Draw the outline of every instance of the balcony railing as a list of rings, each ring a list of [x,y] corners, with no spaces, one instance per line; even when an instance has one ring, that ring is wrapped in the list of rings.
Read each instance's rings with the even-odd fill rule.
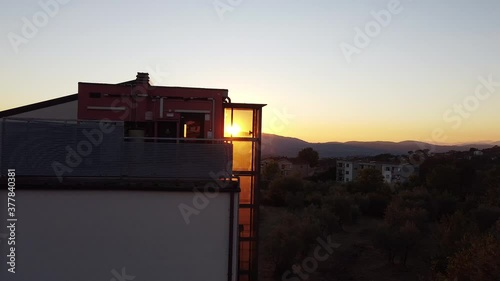
[[[177,179],[210,179],[232,174],[232,145],[222,140],[206,139],[184,139],[124,138],[124,127],[122,122],[112,122],[100,124],[99,122],[69,122],[42,120],[3,119],[0,123],[0,169],[3,176],[8,169],[15,168],[16,174],[21,176],[66,177],[151,177]]]

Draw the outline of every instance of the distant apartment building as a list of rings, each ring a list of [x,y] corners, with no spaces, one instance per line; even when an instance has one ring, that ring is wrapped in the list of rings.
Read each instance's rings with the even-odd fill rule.
[[[279,174],[282,176],[295,176],[303,178],[304,177],[310,176],[314,174],[315,169],[309,166],[310,165],[299,160],[294,158],[282,157],[269,157],[262,160],[261,163],[261,171],[268,165],[272,163],[276,163],[279,169]]]
[[[397,183],[402,181],[401,173],[403,165],[399,164],[387,163],[373,162],[369,162],[358,160],[337,160],[337,171],[336,180],[339,182],[351,182],[356,180],[358,175],[361,170],[368,169],[375,169],[380,171],[383,177],[385,182],[390,184]]]
[[[215,89],[157,86],[150,85],[148,73],[138,73],[136,79],[116,84],[79,82],[77,94],[7,110],[0,112],[0,182],[7,182],[8,169],[15,169],[19,210],[18,240],[19,269],[15,280],[121,280],[116,274],[135,276],[141,280],[166,280],[201,281],[218,280],[239,281],[257,280],[259,198],[262,104],[232,103],[227,89]],[[7,213],[0,212],[0,228],[6,230]],[[7,254],[7,244],[0,235],[0,249]],[[0,192],[0,201],[7,202],[7,192],[5,188]],[[0,273],[0,281],[8,274],[6,270]]]

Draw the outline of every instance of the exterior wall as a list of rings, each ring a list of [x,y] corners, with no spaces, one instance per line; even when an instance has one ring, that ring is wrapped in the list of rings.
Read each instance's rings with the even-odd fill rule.
[[[353,163],[351,162],[345,162],[345,170],[344,168],[345,174],[345,180],[346,182],[350,182],[353,181],[354,177],[353,172]]]
[[[280,171],[281,175],[286,176],[291,176],[292,174],[292,167],[293,165],[291,161],[283,159],[277,161]]]
[[[392,182],[392,178],[393,176],[391,166],[386,165],[382,165],[382,174],[386,183],[390,183]]]
[[[339,160],[337,163],[337,181],[344,182],[355,181],[361,170],[366,169],[375,169],[381,171],[385,182],[389,183],[393,183],[401,180],[401,165],[389,164],[384,164],[369,162],[364,162],[348,161]]]
[[[354,177],[355,179],[353,172],[355,171],[354,167],[354,163],[350,161],[344,161],[341,160],[337,161],[337,181],[344,182],[348,182],[353,181]]]
[[[336,181],[341,182],[345,182],[345,163],[346,162],[338,160],[336,166],[337,164],[336,173]]]
[[[262,169],[266,167],[268,165],[272,163],[276,163],[278,166],[280,173],[281,176],[290,176],[296,172],[297,172],[294,168],[294,167],[293,163],[289,160],[284,158],[282,159],[278,159],[268,158],[270,159],[265,159],[261,161],[261,167]]]
[[[386,183],[394,183],[402,181],[401,175],[401,171],[402,167],[401,165],[385,164],[386,165],[382,165],[382,172]]]
[[[23,190],[19,185],[16,193],[17,215],[19,220],[16,224],[16,271],[15,275],[6,271],[7,243],[3,238],[0,244],[2,270],[0,274],[0,280],[11,280],[22,281],[45,280],[57,281],[120,280],[113,272],[120,276],[123,272],[137,280],[154,280],[213,281],[228,280],[229,235],[230,217],[230,196],[234,193],[222,192],[210,197],[210,201],[205,208],[199,210],[199,214],[190,216],[188,225],[179,210],[179,204],[183,203],[193,207],[193,192],[156,191],[76,190]],[[7,212],[0,212],[0,224],[3,234],[6,230]],[[0,193],[0,206],[6,211],[7,191],[3,189]],[[233,265],[236,265],[237,255],[233,255]],[[234,213],[236,222],[238,215],[237,208]],[[232,232],[237,238],[237,232]]]
[[[78,101],[77,100],[65,103],[51,106],[23,113],[9,116],[9,118],[23,118],[44,119],[55,119],[72,120],[76,120],[77,118]]]
[[[158,122],[163,121],[180,122],[182,113],[205,113],[204,120],[204,138],[224,138],[224,120],[223,101],[228,95],[228,91],[220,89],[184,88],[176,87],[166,87],[138,86],[106,84],[88,83],[79,83],[79,95],[78,118],[82,120],[98,120],[107,119],[115,121],[146,122]],[[147,96],[136,96],[143,94]]]
[[[293,174],[303,178],[304,177],[312,176],[314,173],[315,169],[311,167],[307,164],[300,164],[296,163],[292,165],[293,170]]]

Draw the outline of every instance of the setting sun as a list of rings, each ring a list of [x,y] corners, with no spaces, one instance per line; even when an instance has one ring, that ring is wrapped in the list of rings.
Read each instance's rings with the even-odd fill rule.
[[[241,131],[241,129],[239,125],[237,124],[233,124],[232,126],[228,126],[226,129],[226,132],[231,135],[233,136],[238,135]]]

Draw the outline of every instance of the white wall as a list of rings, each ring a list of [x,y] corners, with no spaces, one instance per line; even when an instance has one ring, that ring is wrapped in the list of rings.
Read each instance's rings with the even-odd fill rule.
[[[32,281],[37,280],[66,281],[113,281],[121,281],[113,275],[113,270],[121,274],[123,267],[127,275],[135,276],[134,281],[178,280],[183,281],[216,281],[227,280],[229,241],[229,219],[230,193],[219,193],[215,198],[209,199],[209,204],[196,215],[190,216],[190,223],[186,224],[178,208],[180,202],[193,207],[193,192],[153,191],[96,191],[66,190],[20,191],[22,187],[18,186],[16,196],[17,215],[18,219],[16,244],[17,258],[16,274],[7,273],[6,265],[7,245],[4,240],[0,244],[0,280]],[[3,189],[0,193],[0,233],[6,233],[7,193]]]

